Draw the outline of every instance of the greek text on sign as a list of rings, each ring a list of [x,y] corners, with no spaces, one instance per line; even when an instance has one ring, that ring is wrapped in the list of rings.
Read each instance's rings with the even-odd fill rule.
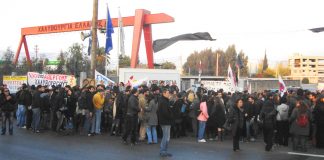
[[[54,86],[60,85],[63,87],[67,85],[74,86],[76,85],[76,78],[72,75],[53,74],[40,74],[36,72],[28,72],[27,76],[28,78],[28,84],[38,86],[36,85],[49,86],[56,85]]]
[[[234,89],[229,81],[201,81],[201,82],[204,86],[206,88],[209,90],[213,90],[216,91],[220,89],[223,89],[224,92],[229,92],[234,93],[235,91],[235,89]]]
[[[16,93],[20,87],[21,87],[23,83],[27,83],[27,76],[4,76],[3,79],[3,83],[7,85],[8,88],[11,93]]]

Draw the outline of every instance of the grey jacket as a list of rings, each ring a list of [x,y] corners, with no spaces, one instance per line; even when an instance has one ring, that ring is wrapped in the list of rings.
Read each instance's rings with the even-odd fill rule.
[[[154,99],[152,99],[149,103],[149,104],[145,109],[145,116],[149,117],[148,118],[147,124],[150,126],[157,126],[158,124],[157,110],[158,108],[158,101],[157,101]]]
[[[311,121],[312,119],[312,115],[309,109],[308,111],[307,109],[306,114],[307,114],[309,118],[309,122],[306,127],[302,127],[297,124],[297,118],[299,114],[299,112],[300,112],[298,108],[294,108],[292,112],[291,116],[289,120],[291,123],[290,129],[290,133],[294,135],[299,135],[308,136],[309,134]]]

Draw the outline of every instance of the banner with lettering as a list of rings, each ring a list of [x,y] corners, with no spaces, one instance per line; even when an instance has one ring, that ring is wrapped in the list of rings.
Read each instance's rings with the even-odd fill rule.
[[[10,91],[10,93],[16,93],[22,85],[23,83],[27,84],[27,76],[3,76],[3,84],[6,84],[7,86]]]
[[[227,81],[201,81],[201,85],[202,83],[207,90],[212,90],[216,91],[220,89],[223,89],[224,92],[229,92],[234,93],[235,91],[235,87],[234,89],[232,84],[231,86],[231,82]]]
[[[74,86],[76,85],[76,79],[74,76],[74,75],[53,74],[40,74],[36,72],[28,72],[27,74],[28,80],[28,84],[38,86],[36,85],[49,86],[56,85],[54,86],[60,85],[63,87],[67,85]]]

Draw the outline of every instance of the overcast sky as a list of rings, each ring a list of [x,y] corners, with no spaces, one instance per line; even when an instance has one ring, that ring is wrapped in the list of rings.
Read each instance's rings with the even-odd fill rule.
[[[216,41],[193,41],[179,42],[155,54],[155,62],[170,61],[183,64],[190,53],[208,48],[215,50],[219,48],[225,50],[228,45],[235,44],[238,51],[243,50],[249,57],[250,61],[256,62],[262,59],[266,50],[270,63],[280,60],[285,60],[294,53],[300,53],[304,55],[323,55],[324,51],[324,32],[316,34],[307,30],[316,27],[324,27],[324,16],[323,1],[317,0],[273,0],[269,1],[257,0],[199,0],[107,0],[99,0],[99,19],[105,19],[106,15],[106,3],[108,3],[111,16],[113,18],[118,16],[118,7],[120,7],[122,16],[130,16],[134,15],[136,9],[146,9],[151,11],[151,13],[166,13],[175,18],[175,23],[159,24],[153,25],[153,39],[168,38],[181,34],[199,32],[209,32]],[[30,0],[26,1],[18,0],[7,0],[1,2],[0,9],[1,20],[2,24],[0,34],[0,50],[3,51],[9,46],[16,52],[20,36],[20,28],[34,26],[56,24],[89,20],[92,18],[92,0]],[[81,43],[87,46],[87,42],[80,41],[80,32],[65,33],[29,36],[27,39],[31,55],[35,57],[34,46],[38,44],[40,54],[45,53],[49,53],[45,56],[55,59],[60,50],[66,50],[71,44],[76,42]],[[131,50],[133,33],[133,27],[125,27],[125,38],[126,54],[130,55]],[[111,52],[114,64],[116,59],[117,34],[113,34],[115,49]],[[145,47],[143,42],[140,51],[140,61],[146,63]],[[100,34],[99,45],[104,47],[105,41],[105,36]]]

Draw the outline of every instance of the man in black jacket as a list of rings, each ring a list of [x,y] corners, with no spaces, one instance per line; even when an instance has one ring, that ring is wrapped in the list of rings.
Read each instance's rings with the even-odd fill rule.
[[[14,105],[16,102],[13,97],[10,93],[8,88],[5,88],[0,91],[2,92],[0,95],[0,108],[2,112],[2,131],[1,135],[5,135],[6,131],[6,123],[8,119],[9,125],[9,134],[12,135],[13,133],[13,118],[15,107]]]
[[[131,145],[135,145],[136,138],[137,134],[138,118],[138,114],[141,110],[141,108],[139,106],[139,102],[138,97],[139,93],[137,89],[135,88],[133,88],[131,92],[131,95],[128,101],[126,117],[126,130],[122,138],[124,144],[127,144],[127,139],[130,133],[131,135]]]
[[[170,96],[170,91],[165,88],[163,89],[162,90],[162,96],[159,100],[158,108],[157,112],[159,123],[162,129],[163,135],[163,137],[161,141],[160,152],[160,156],[163,157],[171,157],[172,155],[173,154],[167,153],[167,150],[170,139],[170,130],[171,126],[174,122],[173,111],[172,113],[170,102],[169,100]]]
[[[22,90],[16,93],[16,98],[18,103],[17,118],[17,126],[21,128],[25,128],[26,113],[26,109],[31,105],[32,101],[32,96],[30,92],[29,93],[28,88],[26,84],[23,84],[22,86]]]
[[[84,109],[83,110],[84,114],[86,117],[85,123],[84,126],[85,131],[88,132],[88,136],[93,136],[94,134],[95,133],[91,133],[91,127],[95,125],[95,119],[93,119],[94,107],[92,99],[95,94],[95,87],[93,86],[89,86],[86,95],[86,105]]]
[[[35,133],[39,133],[40,131],[39,132],[40,118],[40,109],[42,106],[42,99],[41,95],[44,91],[44,87],[40,85],[38,85],[37,88],[37,90],[33,96],[32,101],[32,107],[33,117],[32,124],[33,132]]]

